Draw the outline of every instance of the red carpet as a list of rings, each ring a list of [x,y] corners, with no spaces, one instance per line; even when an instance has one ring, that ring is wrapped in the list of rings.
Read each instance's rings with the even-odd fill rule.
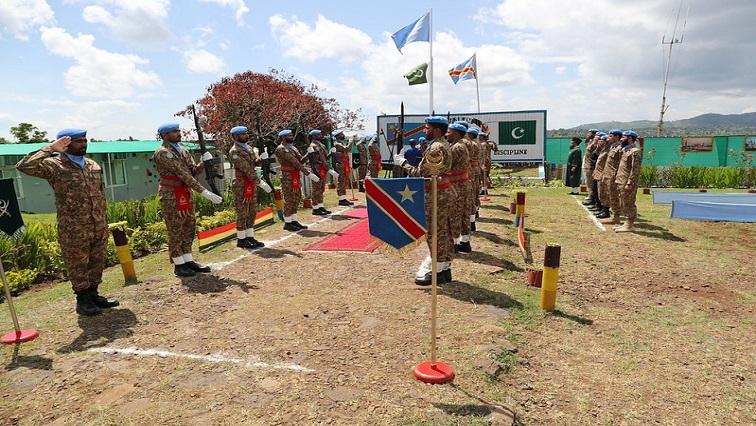
[[[357,207],[359,208],[355,208],[350,212],[343,215],[345,217],[361,219],[366,218],[368,217],[367,212],[367,208],[365,207]]]
[[[382,242],[371,236],[369,232],[369,224],[367,218],[362,218],[355,222],[348,225],[336,232],[324,238],[305,248],[303,251],[318,251],[341,252],[363,252],[370,253],[374,251]]]

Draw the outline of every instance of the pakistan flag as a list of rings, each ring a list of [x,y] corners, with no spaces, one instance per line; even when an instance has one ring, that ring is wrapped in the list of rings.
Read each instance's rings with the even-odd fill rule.
[[[513,121],[499,122],[499,145],[536,145],[536,120],[520,120],[518,121]]]

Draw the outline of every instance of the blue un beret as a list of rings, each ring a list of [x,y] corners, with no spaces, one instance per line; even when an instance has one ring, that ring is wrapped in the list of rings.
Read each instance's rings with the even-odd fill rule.
[[[458,123],[464,126],[466,130],[470,126],[468,122],[461,120],[455,122]]]
[[[292,133],[292,131],[287,129],[286,130],[282,130],[278,133],[278,137],[283,137],[288,135]]]
[[[478,128],[476,127],[471,127],[467,129],[467,133],[473,134],[473,135],[477,136],[479,133],[480,132]]]
[[[419,136],[418,142],[423,142],[427,140],[426,138],[421,136],[420,138]]]
[[[180,127],[178,123],[164,123],[158,127],[157,132],[160,134],[171,132],[176,130]]]
[[[622,136],[622,131],[618,129],[613,129],[609,131],[609,134],[618,136]]]
[[[595,134],[598,135],[600,137],[608,136],[607,135],[607,134],[603,132],[600,131]]]
[[[442,116],[430,116],[425,119],[426,124],[427,123],[444,124],[448,124],[448,119]]]
[[[625,136],[630,136],[637,139],[638,135],[636,132],[630,130],[626,131],[624,131],[623,134]]]
[[[56,140],[66,136],[70,137],[72,139],[76,139],[81,137],[86,136],[87,131],[83,129],[69,128],[65,128],[67,129],[60,130],[57,135]]]
[[[483,132],[479,132],[479,136],[488,137],[489,135],[487,133]]]
[[[463,135],[467,132],[467,128],[463,125],[458,122],[456,122],[451,124],[450,124],[448,128],[452,130],[458,131],[462,133]]]
[[[235,126],[237,127],[233,127],[230,132],[233,135],[237,135],[245,133],[249,132],[248,131],[247,127],[241,126]]]
[[[315,129],[314,129],[309,132],[309,136],[312,136],[317,135],[322,133],[321,130]]]
[[[599,130],[597,129],[589,129],[588,132],[597,133],[599,133]]]
[[[334,132],[333,131],[333,136],[336,136],[343,133],[343,130],[338,130]]]

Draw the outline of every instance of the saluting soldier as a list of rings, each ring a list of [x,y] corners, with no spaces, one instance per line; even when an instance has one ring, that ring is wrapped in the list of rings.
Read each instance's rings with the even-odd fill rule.
[[[378,142],[378,138],[375,138],[370,141],[368,146],[369,160],[369,165],[368,167],[371,178],[379,178],[379,173],[382,167],[382,161],[380,149]]]
[[[256,185],[258,185],[267,192],[271,192],[271,188],[257,175],[256,166],[261,164],[261,159],[247,143],[249,139],[248,129],[242,125],[231,128],[230,134],[234,142],[228,153],[228,161],[234,168],[235,175],[231,187],[234,198],[234,204],[236,215],[237,247],[251,249],[264,247],[264,243],[254,239],[254,225],[258,209]]]
[[[631,131],[624,131],[621,141],[624,147],[622,156],[620,160],[615,181],[618,187],[622,211],[626,218],[623,225],[614,230],[618,232],[627,232],[634,231],[634,225],[637,215],[636,199],[642,160],[642,150],[634,144],[638,137],[637,132]]]
[[[567,194],[574,195],[578,195],[578,186],[580,185],[581,173],[581,156],[580,143],[583,141],[578,137],[572,137],[570,144],[570,149],[567,161],[567,172],[565,185],[573,189]]]
[[[621,212],[621,208],[618,191],[615,182],[617,171],[622,154],[622,145],[621,143],[622,131],[618,129],[614,129],[609,131],[607,142],[609,145],[609,150],[602,175],[602,181],[598,184],[604,186],[608,205],[611,209],[612,213],[611,221],[608,223],[618,224],[622,221],[620,220]]]
[[[222,203],[222,197],[206,189],[195,177],[204,171],[204,161],[212,160],[212,154],[208,152],[201,155],[202,162],[196,164],[190,153],[179,145],[182,137],[178,123],[166,123],[159,126],[157,130],[158,137],[164,142],[152,155],[151,160],[155,165],[160,177],[158,193],[163,217],[166,225],[169,253],[174,264],[174,274],[180,277],[190,277],[199,272],[210,272],[210,266],[202,266],[195,262],[192,255],[192,246],[196,233],[195,209],[190,190],[198,192],[205,198],[216,204]]]
[[[343,206],[350,206],[354,204],[347,199],[346,191],[347,181],[351,179],[351,171],[349,155],[354,144],[354,138],[350,138],[347,144],[342,143],[346,138],[343,132],[336,132],[333,146],[330,153],[335,156],[336,162],[334,167],[339,176],[337,184],[338,205]]]
[[[468,214],[470,225],[470,231],[476,231],[476,215],[479,202],[479,182],[481,181],[482,169],[480,166],[480,146],[474,139],[469,137],[473,134],[466,132],[463,141],[468,148],[469,160],[469,168],[468,175],[470,178],[470,201]],[[470,125],[465,121],[456,121],[467,129]]]
[[[305,174],[311,181],[316,183],[321,180],[315,174],[310,172],[303,164],[303,159],[297,148],[293,144],[294,140],[294,136],[291,130],[286,129],[279,132],[278,135],[281,140],[275,151],[275,155],[281,166],[281,190],[284,201],[284,230],[297,232],[308,227],[298,222],[297,211],[301,198],[301,191],[300,172]]]
[[[584,143],[585,149],[582,167],[582,176],[584,181],[588,188],[589,194],[584,201],[582,205],[594,205],[598,195],[593,192],[592,178],[593,168],[595,164],[595,160],[591,160],[593,155],[598,146],[594,139],[599,130],[597,129],[590,129],[587,133]]]
[[[58,241],[71,285],[77,299],[76,312],[81,315],[96,315],[101,313],[101,309],[118,306],[120,302],[98,295],[98,287],[102,280],[102,273],[105,266],[108,232],[106,201],[102,168],[94,161],[85,157],[87,146],[87,131],[82,129],[64,129],[59,132],[55,141],[27,155],[16,165],[17,169],[26,174],[47,180],[54,192],[57,220]],[[55,157],[52,153],[61,153]]]
[[[425,192],[425,204],[427,224],[432,223],[432,192],[431,171],[428,165],[430,161],[441,159],[442,167],[437,176],[437,260],[437,283],[443,284],[452,280],[451,265],[454,255],[454,243],[452,235],[452,207],[457,198],[456,189],[452,186],[450,173],[452,161],[452,153],[449,144],[444,136],[448,128],[448,120],[442,116],[430,116],[425,119],[425,136],[429,141],[429,146],[423,158],[417,167],[410,166],[406,160],[400,155],[395,156],[394,163],[406,171],[409,177],[426,177]],[[432,281],[431,271],[420,270],[415,280],[416,285],[430,285]],[[430,249],[434,243],[432,235],[428,234],[426,240]]]
[[[316,182],[312,181],[311,188],[312,215],[326,215],[331,214],[331,211],[325,209],[323,204],[326,181],[326,174],[331,174],[337,179],[339,175],[329,167],[327,159],[328,151],[326,147],[322,142],[322,130],[314,129],[309,132],[310,143],[308,149],[308,155],[314,154],[314,165],[317,169],[321,180]]]
[[[471,214],[471,230],[476,230],[475,219],[479,216],[480,200],[480,194],[484,177],[485,179],[484,160],[484,147],[479,141],[478,137],[480,130],[474,126],[468,127],[466,136],[477,146],[477,155],[476,160],[478,165],[477,167],[478,171],[474,173],[475,180],[472,185],[474,188],[474,192],[473,203],[474,207]]]
[[[452,208],[452,231],[456,252],[471,252],[470,235],[470,218],[469,214],[472,204],[471,182],[468,174],[470,161],[468,143],[472,145],[472,142],[463,138],[467,130],[464,125],[457,122],[450,124],[446,133],[446,138],[451,145],[452,161],[450,176],[450,180],[456,192],[457,199]]]
[[[359,192],[365,192],[364,184],[364,180],[367,175],[368,167],[368,149],[365,141],[372,141],[376,136],[374,135],[369,137],[363,138],[358,141],[357,146],[359,162],[358,172],[359,186]]]
[[[606,218],[610,216],[609,211],[609,197],[608,188],[601,185],[604,175],[604,169],[610,148],[609,145],[609,135],[602,132],[600,135],[599,147],[597,152],[599,152],[593,174],[593,179],[594,179],[598,195],[598,199],[594,208],[588,210],[594,210],[596,218]]]

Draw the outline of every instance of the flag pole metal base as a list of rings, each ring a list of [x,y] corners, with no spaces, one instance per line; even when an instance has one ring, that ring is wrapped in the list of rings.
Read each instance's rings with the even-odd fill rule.
[[[12,332],[5,335],[0,338],[0,343],[7,344],[16,344],[28,342],[35,339],[39,336],[39,332],[36,330],[30,329],[28,330],[21,330]]]
[[[444,383],[453,379],[455,375],[450,365],[440,362],[432,362],[428,361],[420,364],[414,369],[414,375],[417,379],[426,383]]]

